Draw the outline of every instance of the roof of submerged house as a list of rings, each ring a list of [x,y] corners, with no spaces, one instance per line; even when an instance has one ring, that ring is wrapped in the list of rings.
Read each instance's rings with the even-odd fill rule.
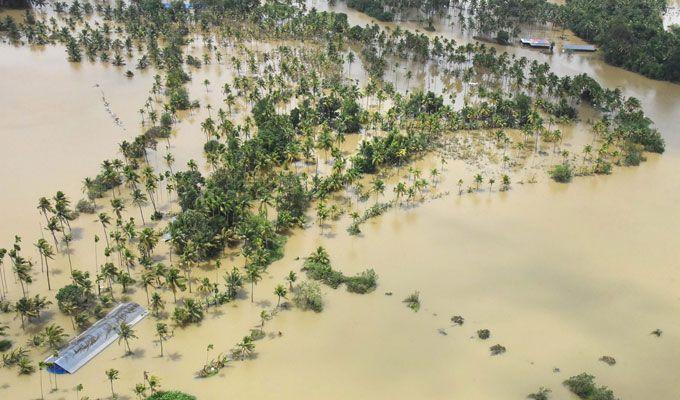
[[[551,42],[547,39],[535,38],[521,38],[520,40],[523,45],[527,45],[533,47],[549,47],[551,46]]]
[[[48,358],[44,361],[50,365],[48,371],[56,373],[73,373],[80,368],[114,341],[118,338],[117,328],[123,322],[129,325],[134,325],[142,319],[148,314],[147,310],[138,304],[133,302],[129,302],[120,304],[110,311],[107,315],[71,341],[55,355]]]
[[[566,51],[581,51],[592,52],[596,51],[596,47],[592,45],[580,44],[565,44],[561,47]]]

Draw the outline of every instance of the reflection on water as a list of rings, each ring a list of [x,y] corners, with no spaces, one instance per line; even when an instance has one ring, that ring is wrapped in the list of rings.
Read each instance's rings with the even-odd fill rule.
[[[466,166],[458,162],[448,164],[439,188],[452,194],[410,209],[395,209],[363,226],[364,237],[347,236],[348,218],[337,222],[330,233],[322,236],[315,226],[297,233],[287,242],[285,258],[271,265],[269,275],[255,289],[255,305],[244,301],[208,312],[202,326],[178,329],[164,347],[169,356],[162,359],[153,340],[154,318],[147,318],[136,327],[139,338],[131,343],[136,356],[123,358],[124,348],[113,345],[74,375],[59,377],[59,390],[45,398],[73,398],[73,387],[80,382],[91,399],[109,395],[104,369],[115,368],[122,372],[117,391],[129,394],[146,369],[161,378],[164,387],[185,390],[210,400],[218,390],[237,398],[348,398],[489,399],[522,398],[542,385],[551,388],[555,398],[570,398],[560,384],[567,377],[587,370],[625,399],[672,399],[678,396],[677,373],[680,363],[674,349],[680,348],[678,287],[680,279],[676,241],[680,234],[679,136],[680,114],[677,110],[680,86],[652,80],[603,64],[597,55],[545,55],[522,48],[502,49],[550,63],[558,74],[590,73],[609,87],[621,87],[626,95],[638,97],[669,143],[667,155],[653,156],[640,167],[617,169],[612,176],[581,178],[566,186],[541,180],[535,185],[515,185],[510,192],[457,196],[455,186]],[[31,49],[0,46],[0,92],[13,94],[0,97],[1,180],[0,243],[6,247],[17,233],[30,243],[40,236],[35,202],[38,197],[61,189],[77,200],[83,176],[93,176],[101,160],[117,156],[117,142],[135,136],[140,117],[136,111],[146,98],[153,73],[140,73],[133,79],[125,78],[119,69],[98,64],[69,65],[62,48]],[[257,343],[258,359],[227,367],[220,376],[198,381],[192,375],[205,361],[204,348],[212,343],[217,351],[227,350],[258,322],[260,307],[276,302],[273,289],[291,269],[298,270],[303,256],[320,244],[328,249],[335,266],[349,275],[373,267],[379,275],[378,291],[362,296],[325,288],[327,308],[322,314],[285,311],[264,328],[273,334]],[[180,166],[201,154],[203,137],[198,124],[206,115],[186,115],[170,148]],[[15,371],[0,368],[1,398],[39,398],[38,375],[15,377]],[[83,239],[75,242],[74,264],[85,270],[95,270],[91,237],[102,228],[85,216],[76,222]],[[198,73],[191,85],[192,98],[219,103],[219,91],[206,92]],[[216,85],[227,79],[229,69],[213,64],[200,71]],[[54,287],[69,281],[64,255],[56,256]],[[420,291],[422,307],[419,313],[410,312],[400,301],[414,290]],[[97,84],[103,89],[112,110],[128,129],[116,126],[104,108]],[[351,23],[367,24],[372,20],[339,5],[333,8],[348,13]],[[438,32],[467,41],[446,21],[437,21]],[[503,356],[490,357],[488,347],[499,342],[509,350]],[[471,338],[476,330],[487,327],[493,336],[486,342]],[[617,363],[613,368],[597,360],[603,355],[615,356]],[[452,314],[466,317],[463,327],[451,327]],[[138,289],[129,298],[145,305],[144,290]],[[151,162],[160,165],[165,148],[151,154]],[[241,265],[240,257],[231,254],[223,266]],[[41,279],[30,290],[47,292]],[[57,314],[57,322],[69,328],[69,320]],[[658,328],[664,331],[660,339],[648,334]],[[205,275],[215,274],[213,266],[205,266]],[[18,331],[18,322],[2,315]],[[435,161],[421,161],[423,171]],[[401,27],[418,28],[416,23],[402,23]]]

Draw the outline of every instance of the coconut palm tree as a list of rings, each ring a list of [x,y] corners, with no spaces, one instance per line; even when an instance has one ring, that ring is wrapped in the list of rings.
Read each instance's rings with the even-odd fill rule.
[[[242,340],[237,344],[235,351],[236,356],[241,360],[243,360],[253,352],[255,347],[254,341],[251,336],[244,336]]]
[[[109,242],[108,235],[106,228],[106,227],[110,225],[111,221],[111,219],[107,214],[102,212],[103,213],[99,213],[98,218],[98,220],[101,224],[103,228],[104,234],[106,240],[107,246],[109,246]]]
[[[50,276],[48,259],[53,259],[55,254],[52,246],[44,239],[42,238],[37,241],[36,246],[40,255],[42,259],[44,259],[46,273],[48,286],[48,290],[51,290]]]
[[[476,174],[474,179],[475,179],[476,186],[476,190],[479,190],[479,187],[483,181],[483,178],[481,174]]]
[[[41,335],[45,343],[50,350],[55,351],[59,349],[62,345],[64,341],[68,336],[65,332],[63,328],[55,324],[51,324],[43,329]]]
[[[21,325],[22,329],[25,329],[25,324],[24,326],[25,319],[38,317],[38,315],[31,301],[24,296],[17,301],[13,307],[17,315],[19,315],[21,319]]]
[[[107,378],[110,382],[111,391],[112,393],[112,397],[115,399],[116,395],[114,391],[113,381],[119,379],[119,371],[115,369],[111,368],[113,369],[106,370],[105,373]]]
[[[147,304],[150,304],[149,291],[149,287],[154,287],[154,283],[156,278],[154,273],[152,272],[154,271],[144,271],[141,275],[139,281],[140,285],[144,288],[146,296]]]
[[[47,224],[49,224],[49,220],[48,213],[54,213],[54,209],[49,199],[45,197],[40,197],[39,199],[37,208],[44,216]]]
[[[162,299],[162,298],[158,292],[154,292],[151,297],[150,307],[151,307],[155,316],[158,317],[160,310],[163,310],[165,306],[165,303]]]
[[[165,282],[171,289],[173,294],[174,302],[177,303],[176,294],[177,290],[184,291],[186,290],[186,278],[182,277],[180,271],[176,268],[170,268],[165,276]]]
[[[289,271],[288,275],[286,276],[286,280],[289,284],[289,288],[292,292],[293,288],[293,284],[296,282],[297,278],[297,274],[293,271]]]
[[[167,324],[163,323],[156,323],[156,335],[158,338],[159,343],[160,347],[160,356],[163,357],[164,353],[163,346],[163,342],[167,341],[171,336],[171,334]]]
[[[145,224],[145,221],[142,206],[148,204],[148,199],[146,195],[139,189],[134,189],[131,195],[132,203],[138,207],[140,212],[141,220],[142,218],[142,223]]]
[[[251,302],[254,302],[254,287],[262,278],[262,273],[261,269],[258,265],[252,264],[246,265],[246,275],[251,284]]]
[[[281,298],[286,298],[287,291],[285,287],[280,284],[275,287],[274,293],[278,298],[277,305],[277,309],[280,305],[280,302]]]
[[[126,354],[132,354],[129,342],[130,340],[138,338],[130,325],[122,321],[118,326],[116,330],[119,336],[118,341],[119,346],[123,341],[127,349]]]
[[[233,267],[232,271],[226,274],[224,278],[227,288],[227,296],[231,299],[235,299],[237,295],[239,290],[243,287],[243,278],[241,274],[236,267]]]

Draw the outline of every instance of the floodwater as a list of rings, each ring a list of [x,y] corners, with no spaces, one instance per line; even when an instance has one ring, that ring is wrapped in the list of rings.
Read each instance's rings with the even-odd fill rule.
[[[472,173],[461,161],[447,164],[437,191],[451,193],[411,208],[396,208],[362,226],[362,237],[347,235],[348,218],[341,219],[322,235],[316,224],[289,237],[283,259],[272,264],[264,280],[255,287],[255,304],[244,300],[208,311],[202,325],[176,329],[174,337],[165,344],[166,357],[161,358],[153,336],[155,320],[149,317],[135,327],[139,338],[131,343],[135,355],[123,358],[124,348],[113,344],[75,374],[58,377],[58,390],[49,394],[46,375],[43,379],[46,399],[74,399],[74,386],[81,382],[91,399],[111,396],[104,371],[114,367],[121,372],[114,389],[124,398],[133,398],[132,387],[143,380],[143,370],[159,377],[163,387],[181,389],[206,400],[223,397],[268,399],[295,398],[496,399],[521,398],[543,386],[552,389],[554,399],[572,398],[560,383],[569,376],[589,371],[623,399],[676,399],[680,394],[676,373],[680,368],[680,265],[676,243],[680,233],[680,184],[679,85],[650,80],[602,63],[597,55],[544,54],[511,46],[503,49],[549,62],[559,75],[587,72],[609,87],[621,87],[627,96],[637,96],[666,139],[668,152],[634,168],[617,168],[611,176],[578,178],[568,185],[555,184],[541,174],[536,184],[513,184],[511,191],[457,195],[456,181]],[[102,159],[117,157],[117,143],[138,133],[139,110],[151,85],[152,73],[140,73],[131,80],[123,76],[124,68],[68,64],[62,48],[30,49],[1,45],[0,50],[0,123],[1,149],[0,244],[10,247],[15,233],[23,236],[25,253],[32,254],[41,219],[35,208],[37,197],[63,190],[74,200],[80,198],[81,179],[95,174]],[[276,305],[273,289],[291,269],[299,272],[303,258],[321,244],[329,250],[334,267],[350,275],[370,267],[379,274],[379,289],[364,296],[324,287],[326,309],[320,314],[296,310],[282,311],[263,328],[271,335],[257,342],[255,359],[231,364],[215,377],[197,380],[193,374],[205,363],[207,344],[215,345],[210,357],[226,351],[258,324],[260,310]],[[207,113],[203,108],[200,115],[185,115],[169,148],[180,166],[200,156],[204,137],[198,126]],[[74,226],[74,267],[95,272],[94,234],[103,234],[91,216],[81,216]],[[8,399],[40,399],[40,373],[16,377],[16,370],[0,369],[0,397]],[[227,69],[213,64],[193,77],[192,98],[218,105],[220,83],[228,79]],[[53,263],[55,288],[68,281],[68,261],[60,254]],[[414,314],[401,300],[414,291],[420,291],[422,309]],[[20,332],[19,321],[10,314],[0,316],[0,320],[11,325],[12,340]],[[70,322],[52,307],[51,319],[72,333]],[[30,293],[47,294],[45,279],[38,275]],[[117,126],[104,108],[101,90],[123,126]],[[438,32],[464,40],[455,30],[440,22]],[[243,263],[236,255],[226,259],[220,272]],[[489,347],[497,343],[507,347],[507,354],[490,356]],[[367,17],[348,10],[351,23],[370,23]],[[151,162],[160,167],[166,149],[159,146],[159,154],[151,153]],[[145,305],[144,291],[138,288],[127,297]],[[220,271],[206,264],[199,275],[214,278]],[[492,332],[489,341],[477,340],[475,331],[485,328]],[[449,319],[454,315],[466,317],[463,327],[453,327]],[[597,361],[603,354],[617,358],[615,367]],[[418,163],[424,171],[436,163],[427,158]],[[204,74],[213,84],[209,93],[203,86]],[[172,294],[162,293],[172,311]],[[657,328],[664,332],[660,339],[649,333]],[[13,297],[20,290],[10,279]],[[137,211],[128,205],[130,216],[138,217]],[[163,192],[160,204],[169,206]]]

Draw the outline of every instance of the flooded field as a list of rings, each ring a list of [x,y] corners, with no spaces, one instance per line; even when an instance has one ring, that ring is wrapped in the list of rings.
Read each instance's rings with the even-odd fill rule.
[[[255,302],[241,301],[208,310],[201,325],[175,329],[162,358],[154,338],[155,319],[149,317],[135,326],[134,355],[124,357],[124,348],[114,343],[75,374],[58,376],[58,389],[50,392],[47,374],[17,376],[14,370],[0,368],[0,397],[8,399],[40,399],[42,384],[46,399],[72,399],[79,383],[90,398],[108,398],[111,394],[104,370],[118,368],[121,378],[113,383],[121,398],[132,399],[134,385],[143,381],[145,370],[159,377],[163,388],[183,390],[205,400],[224,397],[267,399],[310,398],[521,399],[542,386],[552,389],[554,399],[575,398],[561,384],[567,377],[588,371],[623,399],[676,399],[680,394],[677,378],[680,343],[680,270],[677,240],[680,235],[680,155],[680,85],[650,80],[603,63],[597,55],[544,54],[516,47],[498,48],[549,63],[558,75],[588,72],[604,85],[640,99],[645,113],[652,118],[668,143],[663,156],[651,155],[641,166],[616,168],[613,175],[577,178],[568,185],[553,183],[544,172],[538,173],[535,184],[514,183],[511,190],[458,195],[457,180],[474,172],[460,160],[446,164],[436,192],[442,196],[411,206],[396,207],[363,225],[361,237],[347,235],[348,215],[321,232],[316,224],[295,232],[286,242],[284,258],[273,263],[254,291]],[[0,128],[1,146],[0,247],[9,247],[16,233],[24,238],[25,253],[39,259],[31,245],[41,234],[41,217],[36,208],[38,197],[62,190],[74,200],[80,199],[83,177],[96,175],[101,160],[118,156],[118,142],[139,135],[140,109],[153,82],[153,72],[137,73],[133,80],[124,76],[124,69],[88,63],[67,64],[63,47],[29,48],[1,44],[0,49]],[[205,363],[208,344],[214,346],[211,357],[229,348],[260,323],[260,310],[277,305],[273,290],[291,270],[299,271],[304,257],[321,244],[328,250],[334,266],[350,275],[372,267],[379,276],[378,290],[362,296],[323,286],[326,307],[322,313],[283,310],[263,327],[268,336],[258,342],[255,358],[226,367],[218,376],[199,380],[194,373]],[[183,114],[169,147],[161,146],[149,155],[151,165],[163,165],[163,156],[171,151],[180,167],[193,158],[204,167],[202,121],[208,112],[203,108],[196,114]],[[73,265],[94,273],[103,255],[92,239],[102,228],[93,215],[83,215],[74,223]],[[191,97],[213,105],[220,102],[219,86],[234,70],[214,63],[195,75],[190,85]],[[226,255],[219,271],[213,263],[201,264],[199,276],[216,277],[244,261],[235,251]],[[67,257],[61,253],[54,260],[53,288],[70,281]],[[371,24],[371,19],[337,4],[331,9],[347,13],[351,24]],[[72,333],[70,320],[53,305],[47,316]],[[419,291],[422,308],[416,314],[401,301],[413,291]],[[447,21],[438,21],[436,33],[466,41]],[[19,320],[12,314],[1,314],[0,321],[10,324],[10,336],[20,338]],[[53,300],[42,277],[37,275],[30,294],[40,293]],[[126,297],[145,305],[145,291],[137,286]],[[508,348],[503,356],[489,356],[489,346],[498,343]],[[161,191],[159,207],[166,211],[176,206]],[[428,156],[417,164],[426,171],[440,162]],[[435,79],[426,74],[411,85],[426,87]],[[492,337],[485,341],[476,338],[478,329],[489,329]],[[614,367],[597,360],[604,354],[617,358]],[[464,325],[455,327],[450,318],[456,314],[465,317]],[[363,79],[361,68],[354,64],[355,79]],[[405,22],[401,28],[420,29],[416,23]],[[10,284],[10,295],[21,292],[18,285]],[[327,9],[325,2],[310,2],[310,6]],[[202,84],[205,78],[213,83],[208,91]],[[664,331],[660,338],[649,333],[656,329]],[[348,138],[349,149],[359,138]],[[169,252],[163,242],[159,254]],[[555,38],[569,33],[554,31]],[[169,309],[173,298],[166,293]]]

